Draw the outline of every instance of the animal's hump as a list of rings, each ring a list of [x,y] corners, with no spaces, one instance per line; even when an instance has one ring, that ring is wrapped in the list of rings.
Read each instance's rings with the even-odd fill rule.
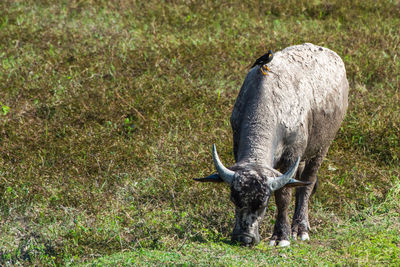
[[[304,121],[309,111],[316,109],[323,109],[328,112],[336,107],[332,105],[340,105],[347,94],[347,90],[346,86],[347,82],[344,64],[340,57],[334,52],[329,49],[309,43],[299,45],[291,46],[275,53],[274,58],[269,65],[271,72],[264,76],[257,68],[252,69],[248,74],[244,82],[236,102],[232,115],[231,122],[235,125],[239,124],[240,120],[243,116],[243,110],[250,98],[257,98],[259,103],[264,103],[267,108],[272,111],[281,120],[283,124],[291,128],[296,126],[299,121]],[[292,119],[297,117],[297,121]]]
[[[340,57],[333,51],[329,49],[309,43],[304,43],[304,44],[292,46],[284,49],[276,53],[274,61],[270,63],[270,66],[273,66],[277,68],[277,71],[285,72],[285,69],[289,71],[293,68],[301,68],[304,73],[309,71],[313,72],[321,68],[329,73],[329,69],[344,70],[344,64]],[[294,73],[296,69],[293,70]]]
[[[310,43],[289,47],[276,54],[275,61],[271,62],[270,68],[274,75],[268,78],[263,81],[263,87],[274,95],[276,103],[275,110],[280,113],[279,117],[289,125],[293,115],[298,117],[301,120],[306,118],[308,110],[320,109],[324,109],[327,113],[334,109],[336,104],[340,106],[345,94],[347,95],[347,88],[344,88],[343,83],[347,83],[345,67],[343,62],[339,56],[330,49],[314,45]]]

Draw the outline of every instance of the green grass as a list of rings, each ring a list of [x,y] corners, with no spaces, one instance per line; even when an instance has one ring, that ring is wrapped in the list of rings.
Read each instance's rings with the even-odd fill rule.
[[[379,263],[398,265],[399,245],[400,101],[400,69],[399,52],[400,1],[317,1],[215,2],[149,1],[142,3],[131,1],[5,1],[0,3],[0,265],[61,265],[121,262],[145,265],[149,263],[236,265],[241,263],[258,264],[370,265]],[[229,116],[240,87],[251,63],[268,49],[277,50],[305,41],[324,46],[337,52],[344,60],[350,85],[350,104],[347,116],[319,173],[321,185],[313,200],[310,213],[313,230],[310,244],[294,244],[290,249],[281,250],[265,246],[274,221],[275,206],[271,204],[260,232],[265,241],[252,250],[227,243],[233,224],[233,206],[229,200],[227,186],[196,184],[191,179],[213,173],[210,147],[213,142],[218,145],[223,162],[228,166],[233,163]]]
[[[233,245],[225,238],[200,242],[196,241],[189,242],[185,239],[174,247],[152,249],[139,247],[132,251],[118,253],[100,258],[84,265],[89,266],[105,265],[112,266],[151,265],[167,265],[171,264],[195,266],[201,265],[206,266],[212,265],[223,266],[244,266],[287,265],[291,266],[308,265],[314,266],[319,265],[368,265],[379,264],[396,265],[400,264],[400,258],[399,211],[394,211],[390,209],[400,201],[400,182],[389,194],[387,200],[378,205],[356,213],[349,217],[337,219],[332,214],[328,215],[319,205],[317,209],[320,217],[332,217],[323,226],[313,233],[313,239],[307,243],[292,241],[290,248],[277,248],[268,246],[268,239],[253,248],[249,248]]]

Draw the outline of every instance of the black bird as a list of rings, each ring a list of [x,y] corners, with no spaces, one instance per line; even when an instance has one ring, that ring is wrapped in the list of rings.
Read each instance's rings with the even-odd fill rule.
[[[264,70],[265,67],[265,70],[270,71],[268,67],[264,65],[272,61],[274,55],[272,51],[270,50],[269,49],[268,53],[264,54],[263,56],[259,57],[251,67],[252,68],[256,66],[260,66],[260,68],[261,72],[265,75],[267,75],[267,71],[266,73]]]

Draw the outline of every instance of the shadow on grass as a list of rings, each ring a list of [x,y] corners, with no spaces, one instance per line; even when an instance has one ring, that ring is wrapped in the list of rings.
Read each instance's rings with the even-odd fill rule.
[[[13,251],[6,251],[0,250],[0,265],[17,265],[23,263],[33,263],[37,259],[51,261],[57,257],[57,253],[53,243],[43,238],[38,234],[34,233],[30,233],[22,239],[21,239],[19,243],[18,248]]]

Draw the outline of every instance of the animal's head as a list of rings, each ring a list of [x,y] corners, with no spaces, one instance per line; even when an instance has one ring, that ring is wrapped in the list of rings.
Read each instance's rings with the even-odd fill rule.
[[[260,242],[259,229],[259,225],[263,218],[270,198],[273,192],[285,186],[303,186],[309,184],[293,179],[299,164],[300,158],[298,158],[295,164],[284,174],[276,175],[277,171],[273,170],[253,167],[244,167],[234,171],[227,168],[221,163],[214,144],[213,149],[213,158],[217,173],[204,178],[199,178],[194,180],[201,182],[225,182],[230,185],[231,191],[231,200],[235,206],[235,226],[232,233],[232,240],[237,241],[245,245],[253,245]]]

